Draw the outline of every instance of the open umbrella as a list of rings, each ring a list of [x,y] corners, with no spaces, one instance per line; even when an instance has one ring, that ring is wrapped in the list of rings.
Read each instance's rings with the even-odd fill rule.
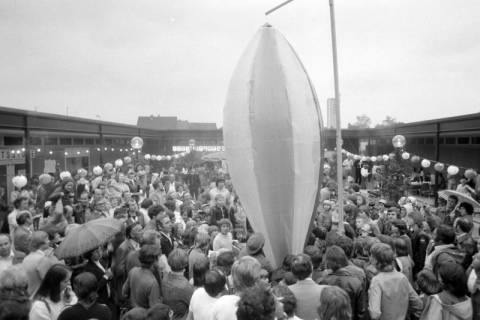
[[[480,203],[479,203],[475,200],[469,196],[463,193],[457,192],[459,191],[449,190],[443,190],[438,192],[439,197],[440,197],[446,200],[448,199],[448,197],[452,195],[457,197],[458,199],[458,203],[468,203],[472,205],[475,211],[478,211],[480,208]]]
[[[119,232],[121,231],[123,222],[119,220],[111,218],[99,218],[101,219],[96,219],[71,229],[67,234],[65,238],[56,250],[55,255],[60,259],[79,256],[104,244]]]

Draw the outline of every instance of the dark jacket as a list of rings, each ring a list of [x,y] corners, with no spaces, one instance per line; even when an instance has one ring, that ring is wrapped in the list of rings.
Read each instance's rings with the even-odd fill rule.
[[[96,264],[89,260],[82,270],[84,272],[89,272],[96,276],[97,282],[97,289],[98,297],[97,302],[103,304],[109,304],[109,296],[107,287],[108,285],[108,281],[105,276],[104,278],[105,272],[99,268]]]
[[[211,217],[210,224],[213,225],[217,225],[217,222],[222,219],[229,219],[232,224],[233,228],[236,224],[236,221],[233,210],[230,210],[223,206],[219,206],[215,205],[216,206],[212,207],[210,213]]]
[[[430,237],[427,234],[420,230],[415,231],[411,236],[412,242],[412,249],[413,253],[412,260],[414,261],[413,274],[415,275],[423,269],[425,264],[425,259],[428,245],[430,241]]]
[[[337,286],[345,290],[349,296],[352,308],[353,319],[356,320],[365,319],[367,312],[367,303],[366,292],[362,283],[359,279],[350,272],[344,268],[341,268],[336,271],[330,274],[325,276],[318,281],[319,284]]]

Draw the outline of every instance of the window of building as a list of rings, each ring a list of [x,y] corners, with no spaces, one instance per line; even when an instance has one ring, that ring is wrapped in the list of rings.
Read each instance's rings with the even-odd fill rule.
[[[45,139],[45,145],[56,145],[58,144],[58,140],[57,137],[48,137],[46,138]]]
[[[425,144],[434,144],[434,138],[430,137],[429,138],[425,138]]]
[[[439,144],[445,144],[445,138],[441,137],[439,139]]]
[[[4,145],[6,146],[19,145],[23,145],[23,137],[11,136],[5,136],[4,139]]]
[[[109,146],[113,144],[112,141],[113,143],[113,139],[111,138],[105,138],[104,140],[104,144]]]
[[[99,138],[95,138],[95,145],[100,145],[101,143],[101,139]]]
[[[425,144],[425,138],[418,138],[417,140],[417,144]]]
[[[42,144],[42,140],[41,137],[30,137],[30,145],[40,145]]]
[[[472,137],[472,142],[470,143],[475,144],[480,144],[480,137]]]
[[[455,144],[456,142],[456,138],[454,137],[446,137],[445,140],[445,144]]]
[[[83,138],[73,138],[73,144],[76,145],[83,145]]]
[[[72,139],[69,137],[62,137],[58,140],[60,141],[60,145],[71,145],[72,143]]]
[[[470,142],[470,137],[458,137],[458,139],[457,143],[460,144],[469,144]]]
[[[88,145],[93,145],[95,143],[95,139],[93,138],[85,138],[85,144]]]

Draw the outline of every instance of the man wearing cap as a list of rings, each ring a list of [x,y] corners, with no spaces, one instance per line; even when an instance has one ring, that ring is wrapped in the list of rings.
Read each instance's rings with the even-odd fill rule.
[[[261,267],[267,271],[270,277],[274,270],[270,262],[266,257],[263,251],[263,248],[265,243],[265,239],[262,233],[253,233],[249,238],[244,249],[240,253],[240,257],[245,256],[250,256],[256,259],[260,263]]]

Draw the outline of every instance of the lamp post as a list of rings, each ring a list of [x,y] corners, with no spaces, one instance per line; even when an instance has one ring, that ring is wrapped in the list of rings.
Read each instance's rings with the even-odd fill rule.
[[[142,138],[137,136],[131,139],[131,146],[134,150],[135,154],[136,152],[136,158],[138,163],[139,157],[139,151],[143,146],[144,143]]]

